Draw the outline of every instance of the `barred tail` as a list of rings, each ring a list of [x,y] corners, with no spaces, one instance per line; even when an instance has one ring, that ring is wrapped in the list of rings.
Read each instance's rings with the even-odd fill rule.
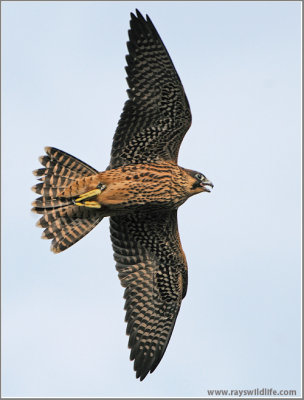
[[[45,147],[46,155],[39,158],[43,167],[32,172],[42,182],[36,185],[32,188],[34,192],[41,195],[32,204],[33,206],[32,211],[43,215],[37,223],[37,226],[45,228],[41,238],[48,239],[52,239],[51,249],[54,253],[58,253],[68,248],[78,241],[88,233],[102,220],[103,216],[99,210],[76,206],[71,198],[60,197],[60,193],[78,179],[83,177],[92,175],[97,173],[98,171],[76,158],[64,152],[52,147]]]

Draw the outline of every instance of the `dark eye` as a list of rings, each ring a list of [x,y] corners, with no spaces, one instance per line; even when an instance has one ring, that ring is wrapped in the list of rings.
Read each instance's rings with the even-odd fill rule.
[[[196,175],[195,173],[195,178],[199,179],[197,180],[202,180],[202,176],[203,178],[202,174],[198,173]]]

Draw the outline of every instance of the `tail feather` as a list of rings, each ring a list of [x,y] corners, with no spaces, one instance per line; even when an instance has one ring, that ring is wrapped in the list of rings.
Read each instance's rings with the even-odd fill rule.
[[[79,174],[79,176],[89,176],[97,173],[98,171],[92,167],[75,157],[67,153],[55,148],[51,147],[45,147],[45,150],[51,160],[55,161],[62,166],[63,166]]]
[[[51,174],[47,175],[46,175],[40,178],[40,181],[44,183],[45,186],[50,185],[50,186],[61,187],[65,187],[71,185],[76,180],[75,178],[71,179],[67,177],[55,174],[51,175]]]
[[[62,185],[57,187],[55,183],[54,185],[43,182],[44,183],[39,183],[33,186],[32,189],[35,193],[42,195],[43,197],[58,198],[60,197],[60,195],[69,184],[68,181],[66,185],[62,184]]]
[[[40,162],[45,168],[36,169],[33,173],[42,182],[35,185],[32,189],[34,192],[41,195],[32,204],[33,206],[32,211],[42,216],[36,225],[45,228],[42,237],[46,239],[52,239],[51,250],[56,253],[58,253],[68,248],[85,236],[88,233],[101,221],[104,215],[99,210],[86,208],[75,205],[73,199],[62,196],[62,192],[74,182],[78,179],[95,174],[98,171],[85,163],[63,151],[50,147],[46,147],[44,151],[48,154],[39,158]]]
[[[40,213],[36,211],[39,209],[44,210],[47,214],[47,210],[44,209],[51,209],[66,206],[71,204],[71,199],[69,198],[70,199],[58,198],[56,201],[54,198],[46,196],[41,196],[36,199],[36,200],[32,202],[32,206],[34,207],[33,211],[37,213]]]
[[[71,222],[64,224],[58,224],[58,220],[53,223],[46,228],[43,233],[42,238],[48,239],[52,239],[52,246],[51,250],[55,253],[58,253],[64,250],[74,244],[82,238],[96,226],[99,222],[101,221],[94,216],[90,218],[84,219],[78,218],[71,220]]]
[[[56,227],[59,228],[72,222],[76,219],[79,219],[78,215],[74,217],[76,218],[72,218],[67,216],[55,219],[54,219],[52,223],[49,219],[48,221],[43,215],[38,221],[36,225],[39,227],[43,228],[47,228],[51,229],[56,230]]]
[[[57,176],[69,178],[69,179],[74,180],[78,179],[80,175],[79,172],[73,170],[60,164],[56,161],[47,156],[43,156],[38,159],[45,168],[40,168],[33,171],[33,174],[38,177],[42,177],[44,175],[46,176],[43,178],[39,178],[43,181],[45,177],[53,176]],[[88,176],[87,174],[83,174],[80,176]]]

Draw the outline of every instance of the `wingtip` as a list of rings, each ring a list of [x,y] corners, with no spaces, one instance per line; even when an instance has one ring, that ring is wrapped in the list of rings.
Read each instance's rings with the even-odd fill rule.
[[[140,11],[136,8],[135,11],[135,13],[131,12],[130,15],[132,20],[136,19],[146,22],[145,18],[144,17]],[[147,14],[146,17],[148,17]]]
[[[135,9],[136,13],[137,18],[138,17],[142,17],[142,15],[138,9],[137,8]]]
[[[147,22],[153,25],[152,20],[150,18],[148,14],[146,14],[146,18]]]
[[[146,374],[141,375],[139,379],[141,380],[139,381],[143,381],[146,377],[149,371],[145,373]]]
[[[138,370],[136,372],[136,379],[140,379],[138,380],[143,381],[146,377],[150,371],[148,370],[144,371]]]

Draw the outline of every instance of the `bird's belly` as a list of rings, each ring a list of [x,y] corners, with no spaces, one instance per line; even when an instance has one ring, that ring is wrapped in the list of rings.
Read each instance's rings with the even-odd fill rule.
[[[118,210],[143,209],[159,209],[163,208],[168,209],[172,209],[176,208],[186,200],[185,194],[182,187],[170,173],[154,173],[144,173],[146,172],[132,174],[128,173],[121,173],[116,178],[111,180],[106,186],[105,190],[97,197],[97,201],[103,206],[107,207],[110,210]]]

